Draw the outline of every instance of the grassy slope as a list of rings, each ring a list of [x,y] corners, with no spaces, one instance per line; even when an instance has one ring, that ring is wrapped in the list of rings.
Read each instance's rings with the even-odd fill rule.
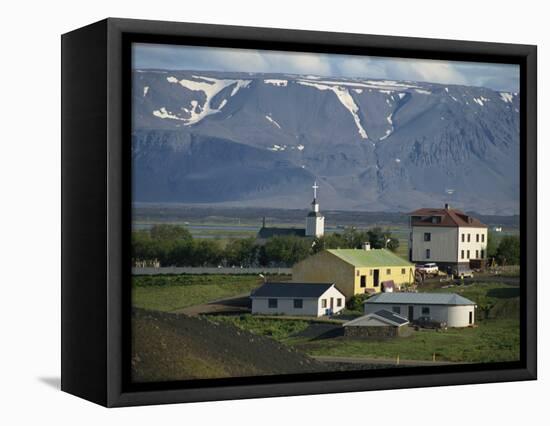
[[[134,307],[169,312],[214,300],[246,293],[262,284],[261,278],[251,275],[179,275],[175,276],[160,275],[156,276],[133,276],[132,302]]]

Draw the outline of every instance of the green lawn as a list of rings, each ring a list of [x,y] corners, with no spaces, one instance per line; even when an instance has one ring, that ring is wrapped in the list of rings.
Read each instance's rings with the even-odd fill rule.
[[[379,358],[395,358],[399,355],[401,359],[422,360],[432,360],[434,352],[437,360],[460,362],[487,362],[510,361],[519,360],[519,320],[509,319],[486,320],[479,323],[477,328],[454,329],[438,332],[431,330],[413,331],[412,335],[408,337],[373,341],[358,339],[339,338],[314,341],[306,341],[295,339],[290,341],[295,347],[313,355]]]
[[[154,276],[132,276],[132,302],[134,307],[152,310],[171,312],[187,307],[223,298],[246,293],[262,284],[262,279],[254,275],[158,275]]]
[[[310,321],[306,320],[297,320],[277,319],[261,317],[249,314],[226,316],[217,315],[208,318],[214,322],[222,322],[229,323],[241,329],[260,335],[270,337],[281,342],[285,342],[292,334],[298,333],[304,330],[310,325]]]

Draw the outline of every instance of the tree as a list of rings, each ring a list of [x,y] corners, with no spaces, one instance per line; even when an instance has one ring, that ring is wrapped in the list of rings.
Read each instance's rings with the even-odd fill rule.
[[[264,253],[262,253],[263,261],[267,265],[272,264],[278,266],[290,266],[304,259],[309,255],[311,246],[311,240],[294,236],[276,236],[269,239],[264,246]]]
[[[396,252],[399,247],[400,243],[398,239],[394,237],[390,237],[389,240],[390,241],[387,241],[386,247],[393,252]]]
[[[367,241],[370,242],[371,248],[377,249],[386,248],[387,241],[391,238],[391,234],[387,230],[385,231],[378,227],[368,229],[367,234]]]
[[[150,235],[153,240],[167,241],[180,240],[191,240],[192,236],[190,232],[184,227],[179,225],[163,224],[157,224],[152,226],[149,232]]]
[[[498,246],[496,253],[496,258],[499,264],[504,265],[518,265],[520,262],[520,241],[518,236],[504,236],[501,240]]]
[[[487,246],[486,250],[487,254],[486,258],[495,258],[497,254],[498,244],[498,239],[494,232],[489,231],[487,235]]]
[[[249,267],[256,264],[258,255],[258,246],[255,242],[255,240],[252,236],[251,238],[238,239],[230,241],[225,248],[224,253],[224,258],[228,266],[238,266]]]

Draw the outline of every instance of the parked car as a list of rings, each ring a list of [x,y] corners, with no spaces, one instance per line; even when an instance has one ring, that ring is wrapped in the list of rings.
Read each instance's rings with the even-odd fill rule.
[[[439,273],[439,269],[436,263],[427,263],[420,265],[416,265],[416,270],[428,275],[436,275]]]
[[[447,324],[445,321],[441,321],[433,320],[429,317],[425,316],[421,316],[412,322],[414,326],[421,328],[434,329],[441,329],[446,330],[447,328]]]
[[[468,266],[464,266],[460,265],[454,273],[455,278],[462,278],[460,279],[467,278],[473,278],[474,276],[473,272]]]

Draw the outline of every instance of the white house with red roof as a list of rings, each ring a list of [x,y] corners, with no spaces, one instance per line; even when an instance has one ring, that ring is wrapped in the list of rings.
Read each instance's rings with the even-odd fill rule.
[[[432,262],[438,264],[441,270],[450,268],[456,271],[469,266],[471,260],[485,261],[487,252],[487,226],[474,217],[467,214],[446,204],[444,208],[422,208],[409,213],[410,219],[410,228],[409,255],[411,262],[422,263]]]

